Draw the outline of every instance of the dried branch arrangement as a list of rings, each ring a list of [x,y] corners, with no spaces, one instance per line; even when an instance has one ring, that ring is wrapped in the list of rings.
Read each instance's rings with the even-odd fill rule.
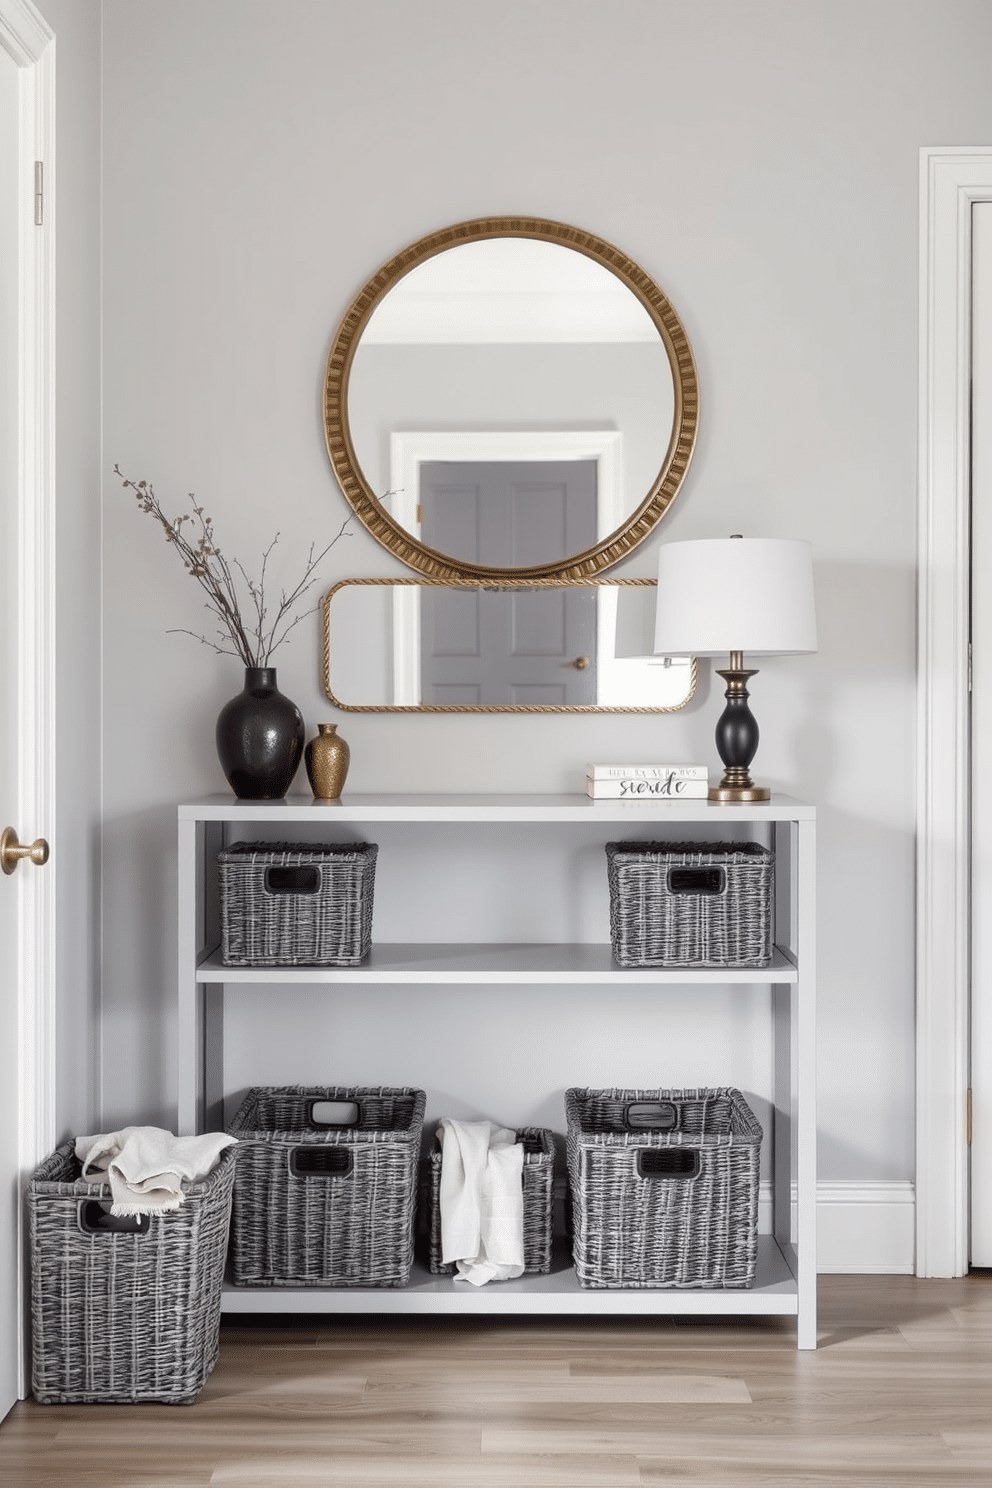
[[[190,513],[171,519],[165,514],[151,484],[145,480],[131,481],[115,464],[114,471],[125,489],[133,492],[140,510],[152,516],[161,526],[167,542],[175,547],[187,572],[199,583],[207,597],[205,607],[219,622],[215,637],[177,628],[177,633],[189,634],[221,655],[238,655],[246,667],[269,667],[272,655],[298,623],[318,607],[314,603],[300,613],[294,613],[299,603],[317,581],[316,569],[330,550],[347,531],[349,517],[320,553],[312,542],[303,575],[292,590],[282,589],[274,604],[265,593],[269,560],[280,538],[278,531],[263,553],[258,580],[252,578],[237,558],[228,559],[216,543],[212,520],[195,500]]]

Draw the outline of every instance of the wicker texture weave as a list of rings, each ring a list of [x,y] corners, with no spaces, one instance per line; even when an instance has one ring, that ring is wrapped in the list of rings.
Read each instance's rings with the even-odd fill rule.
[[[303,844],[242,842],[218,854],[221,895],[222,960],[224,964],[242,966],[359,965],[371,947],[375,871],[378,849],[376,844]],[[271,871],[285,876],[301,870],[315,886],[299,892],[279,885]]]
[[[249,1092],[228,1130],[238,1139],[231,1247],[231,1276],[235,1285],[305,1287],[402,1287],[408,1282],[413,1258],[416,1191],[426,1093],[412,1088],[296,1087],[258,1087]],[[359,1106],[359,1119],[354,1126],[314,1126],[310,1115],[314,1101],[349,1102]],[[323,1163],[328,1170],[305,1173],[294,1168]]]
[[[606,843],[613,955],[621,966],[714,966],[765,967],[771,962],[771,911],[774,871],[774,852],[756,843],[720,844],[638,842]],[[704,882],[709,869],[710,888],[693,889],[693,882]]]
[[[567,1154],[573,1221],[573,1257],[579,1285],[588,1288],[746,1288],[753,1284],[757,1255],[757,1209],[761,1128],[740,1092],[730,1088],[670,1090],[571,1089],[566,1092]],[[661,1102],[675,1107],[676,1124],[671,1131],[629,1130],[625,1114],[631,1102]],[[640,1170],[679,1165],[697,1166],[696,1176],[668,1176]]]
[[[524,1145],[522,1182],[523,1196],[523,1248],[525,1273],[540,1274],[550,1272],[552,1249],[552,1186],[555,1149],[551,1130],[539,1128],[518,1128],[516,1132],[517,1140]],[[430,1154],[430,1271],[435,1274],[452,1274],[456,1269],[453,1263],[442,1263],[440,1196],[442,1152],[439,1144],[435,1144]]]
[[[83,1180],[72,1142],[59,1147],[33,1174],[28,1185],[31,1260],[32,1390],[39,1402],[157,1402],[187,1405],[200,1392],[216,1361],[235,1165],[234,1148],[224,1149],[213,1171],[196,1183],[184,1184],[185,1202],[176,1210],[151,1216],[147,1233],[87,1233],[81,1225],[81,1208],[94,1200],[109,1209],[111,1194],[109,1182]]]

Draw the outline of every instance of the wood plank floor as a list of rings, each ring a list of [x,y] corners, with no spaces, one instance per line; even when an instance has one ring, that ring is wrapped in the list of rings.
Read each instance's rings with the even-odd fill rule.
[[[121,1488],[393,1488],[763,1488],[988,1487],[992,1482],[992,1275],[982,1274],[956,1281],[923,1281],[905,1277],[821,1277],[818,1351],[797,1352],[794,1325],[786,1320],[685,1320],[234,1318],[225,1320],[220,1362],[194,1406],[16,1406],[0,1427],[0,1483],[19,1488],[100,1484]]]

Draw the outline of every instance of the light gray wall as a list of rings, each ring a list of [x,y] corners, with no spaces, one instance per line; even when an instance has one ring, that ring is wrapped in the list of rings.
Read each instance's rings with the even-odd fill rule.
[[[329,471],[319,415],[324,360],[339,319],[372,270],[426,231],[475,216],[521,212],[572,222],[614,243],[656,277],[686,325],[701,372],[702,428],[689,479],[657,538],[630,558],[627,574],[651,574],[657,540],[744,533],[810,538],[815,550],[821,635],[818,657],[765,662],[751,692],[763,735],[755,772],[820,807],[820,1159],[824,1179],[909,1179],[913,1166],[913,738],[919,146],[992,141],[992,98],[986,81],[992,14],[986,0],[714,0],[693,7],[669,0],[505,0],[497,9],[448,0],[104,1],[104,461],[105,1119],[173,1120],[175,801],[224,788],[211,741],[217,709],[240,685],[240,667],[167,630],[201,625],[197,594],[172,554],[110,475],[113,465],[153,482],[171,510],[184,510],[191,490],[215,518],[220,540],[251,564],[276,528],[288,572],[338,527],[345,507]],[[579,790],[587,759],[715,759],[711,733],[721,702],[705,671],[696,703],[673,717],[344,717],[354,790]],[[317,1010],[322,1038],[312,1038],[308,1016],[281,1017],[269,999],[264,1039],[230,1009],[238,1081],[372,1072],[372,1053],[348,1060],[351,1011]],[[320,689],[317,621],[277,656],[281,684],[314,726],[333,714]],[[332,551],[324,577],[394,574],[399,566],[358,530]],[[383,996],[374,1001],[381,1078],[398,1075],[409,1028]],[[504,1121],[545,1098],[510,1068],[498,1092],[487,1072],[476,1090]],[[670,1005],[694,1077],[707,1045],[689,1004]],[[615,1010],[617,1079],[639,1019],[627,1003]],[[449,1021],[416,1013],[432,1060]],[[471,1099],[470,1076],[431,1092],[436,1104]],[[559,1000],[533,1034],[553,1039],[569,1017]],[[733,1041],[713,1049],[713,1083],[733,1072]],[[460,1025],[483,1040],[483,1018],[463,999]],[[660,1041],[667,1026],[654,1007],[650,1027]]]
[[[56,1129],[59,1139],[90,1126],[98,1117],[99,993],[99,896],[101,696],[101,599],[100,192],[101,33],[99,7],[70,0],[41,0],[39,8],[55,33],[56,142],[50,214],[56,233],[56,571],[57,681],[55,826],[52,832],[52,866],[57,875],[56,960],[57,996],[56,1061]]]
[[[443,345],[380,344],[358,348],[349,377],[349,421],[356,457],[374,493],[386,493],[391,483],[390,434],[395,431],[463,429],[468,430],[611,429],[622,435],[622,510],[633,514],[654,484],[666,456],[674,418],[672,378],[660,337],[658,343]]]

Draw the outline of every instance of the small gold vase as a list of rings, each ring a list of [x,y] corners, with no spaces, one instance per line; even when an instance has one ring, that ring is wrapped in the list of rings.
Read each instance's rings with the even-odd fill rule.
[[[337,724],[318,724],[319,735],[307,743],[304,755],[306,771],[315,799],[334,800],[339,798],[346,779],[350,761],[350,748],[346,741],[337,735]]]

